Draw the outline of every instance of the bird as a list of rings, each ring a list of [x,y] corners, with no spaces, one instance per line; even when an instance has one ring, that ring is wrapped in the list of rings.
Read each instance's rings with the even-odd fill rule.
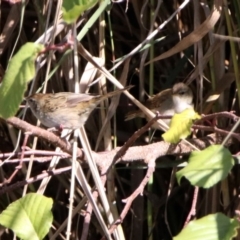
[[[74,130],[83,126],[87,120],[92,111],[96,108],[99,103],[108,98],[110,98],[120,94],[125,91],[133,87],[132,85],[124,88],[113,91],[103,95],[95,95],[80,93],[65,92],[53,93],[49,93],[45,94],[37,93],[27,97],[26,100],[31,110],[36,118],[40,120],[42,124],[52,130],[55,129],[61,130],[64,129],[72,129]]]
[[[169,115],[172,116],[176,113],[180,113],[185,110],[189,108],[193,108],[193,93],[192,91],[186,84],[182,83],[177,83],[173,85],[173,87],[162,91],[150,98],[145,102],[142,104],[145,106],[149,109],[154,112],[154,113],[159,112],[160,115],[167,116]],[[140,110],[135,110],[128,112],[125,117],[125,121],[126,121],[139,117],[145,118],[146,117],[144,113]],[[168,125],[169,125],[171,120],[169,119],[163,119],[164,122]]]

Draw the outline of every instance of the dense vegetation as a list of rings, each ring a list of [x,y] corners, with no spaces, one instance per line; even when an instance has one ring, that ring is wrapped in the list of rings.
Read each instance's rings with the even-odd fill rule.
[[[186,82],[194,92],[195,111],[207,116],[204,121],[196,123],[188,140],[200,150],[206,149],[210,145],[223,143],[235,159],[235,166],[226,173],[227,177],[213,186],[202,188],[194,187],[184,177],[179,184],[176,180],[176,172],[183,167],[194,149],[182,142],[177,145],[171,145],[164,142],[161,137],[162,131],[147,130],[134,139],[133,134],[148,122],[144,119],[124,120],[127,112],[136,108],[135,104],[124,94],[109,107],[110,102],[106,101],[93,111],[85,126],[87,139],[82,131],[81,139],[77,140],[79,148],[84,148],[84,153],[78,150],[78,162],[74,164],[81,179],[81,172],[77,166],[81,165],[87,181],[92,188],[93,197],[97,200],[97,206],[108,228],[112,230],[117,225],[109,224],[104,209],[104,204],[95,188],[96,178],[103,183],[113,219],[117,221],[119,237],[112,235],[116,239],[171,239],[182,231],[184,225],[188,224],[190,220],[198,219],[212,213],[220,212],[231,218],[238,214],[240,184],[238,158],[240,137],[238,124],[240,91],[239,52],[240,4],[238,0],[192,1],[173,1],[169,0],[147,1],[140,0],[104,2],[91,6],[73,23],[67,25],[62,16],[62,1],[35,0],[24,3],[17,1],[1,1],[0,79],[3,80],[13,56],[28,42],[39,43],[44,46],[32,57],[35,64],[34,75],[28,85],[24,97],[37,92],[47,93],[88,91],[95,94],[103,94],[116,88],[116,78],[123,86],[134,85],[129,91],[136,99],[142,101],[164,89],[172,87],[177,82]],[[58,137],[60,132],[48,133],[41,124],[41,129],[35,128],[37,120],[29,109],[20,106],[15,116],[29,123],[17,122],[16,118],[1,118],[0,133],[0,156],[1,164],[0,179],[1,184],[0,193],[1,212],[11,203],[21,197],[27,192],[37,192],[53,199],[53,225],[46,238],[50,240],[66,219],[72,218],[70,233],[72,239],[101,239],[105,234],[96,213],[84,196],[87,192],[76,180],[74,192],[73,207],[76,211],[73,217],[69,214],[69,194],[73,178],[71,176],[73,134],[68,135],[70,144]],[[101,176],[95,177],[91,167],[86,162],[86,145],[88,141]],[[123,146],[126,142],[127,155],[112,160],[115,155],[114,148]],[[56,235],[56,239],[64,239],[67,233],[66,224]],[[10,231],[1,231],[2,239],[12,239],[14,234]],[[58,158],[55,170],[47,171],[54,157]],[[108,122],[104,122],[109,109],[115,114]],[[3,102],[3,94],[0,99],[2,105],[11,106],[12,102]],[[17,95],[19,89],[14,88],[11,96]],[[42,182],[52,175],[48,182]],[[23,181],[30,178],[28,183]]]

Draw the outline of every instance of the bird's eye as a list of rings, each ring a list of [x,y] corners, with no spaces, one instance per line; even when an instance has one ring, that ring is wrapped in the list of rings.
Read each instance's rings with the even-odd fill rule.
[[[180,91],[179,93],[180,95],[184,95],[185,93],[185,91]]]
[[[32,104],[36,101],[32,98],[28,98],[27,101],[29,104]]]

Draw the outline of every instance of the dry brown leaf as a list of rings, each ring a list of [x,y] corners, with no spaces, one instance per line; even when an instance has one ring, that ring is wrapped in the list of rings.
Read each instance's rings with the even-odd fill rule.
[[[205,21],[195,30],[186,37],[184,38],[178,43],[168,51],[153,59],[145,64],[146,65],[147,65],[152,62],[167,58],[187,48],[200,40],[211,30],[213,29],[219,18],[221,13],[220,1],[216,1],[217,3],[215,4],[213,9],[211,13]]]
[[[210,93],[207,98],[204,102],[205,102],[205,104],[203,112],[204,114],[208,114],[211,110],[213,105],[219,98],[221,93],[223,93],[225,89],[229,88],[232,83],[235,79],[235,74],[231,72],[227,73],[225,73],[221,79],[219,81],[216,87],[216,89],[215,91]]]
[[[112,99],[111,103],[108,109],[106,117],[102,125],[102,127],[99,133],[95,148],[95,150],[97,150],[104,133],[106,129],[107,124],[113,116],[115,114],[116,110],[117,107],[119,102],[120,96],[120,95],[113,98]],[[124,62],[124,66],[119,82],[124,86],[126,86],[128,73],[129,71],[129,65],[131,58],[129,58]]]
[[[0,55],[2,55],[7,46],[11,41],[10,40],[13,36],[13,32],[19,23],[21,11],[20,6],[21,6],[21,2],[20,4],[14,4],[11,8],[10,12],[9,12],[7,20],[5,24],[2,32],[0,36]]]
[[[218,50],[222,45],[225,42],[223,41],[216,40],[208,49],[204,56],[203,55],[202,62],[202,68],[204,69],[209,61],[210,57],[212,56],[214,52]],[[199,67],[200,66],[196,65],[193,71],[188,78],[188,79],[186,83],[188,85],[195,79],[198,77],[199,73]]]

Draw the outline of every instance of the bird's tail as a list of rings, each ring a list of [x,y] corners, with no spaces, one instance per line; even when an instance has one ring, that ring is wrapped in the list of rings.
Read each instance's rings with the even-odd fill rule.
[[[125,121],[128,121],[137,117],[137,114],[135,113],[130,113],[132,112],[128,113],[127,114],[125,117]]]
[[[141,111],[137,110],[133,110],[133,111],[128,112],[125,117],[125,121],[128,121],[135,118],[140,117],[144,117],[144,115]]]
[[[108,93],[102,96],[104,98],[100,99],[102,100],[113,97],[116,95],[120,94],[126,90],[128,90],[132,88],[133,86],[134,85],[130,85],[121,89],[118,89],[114,91]]]

